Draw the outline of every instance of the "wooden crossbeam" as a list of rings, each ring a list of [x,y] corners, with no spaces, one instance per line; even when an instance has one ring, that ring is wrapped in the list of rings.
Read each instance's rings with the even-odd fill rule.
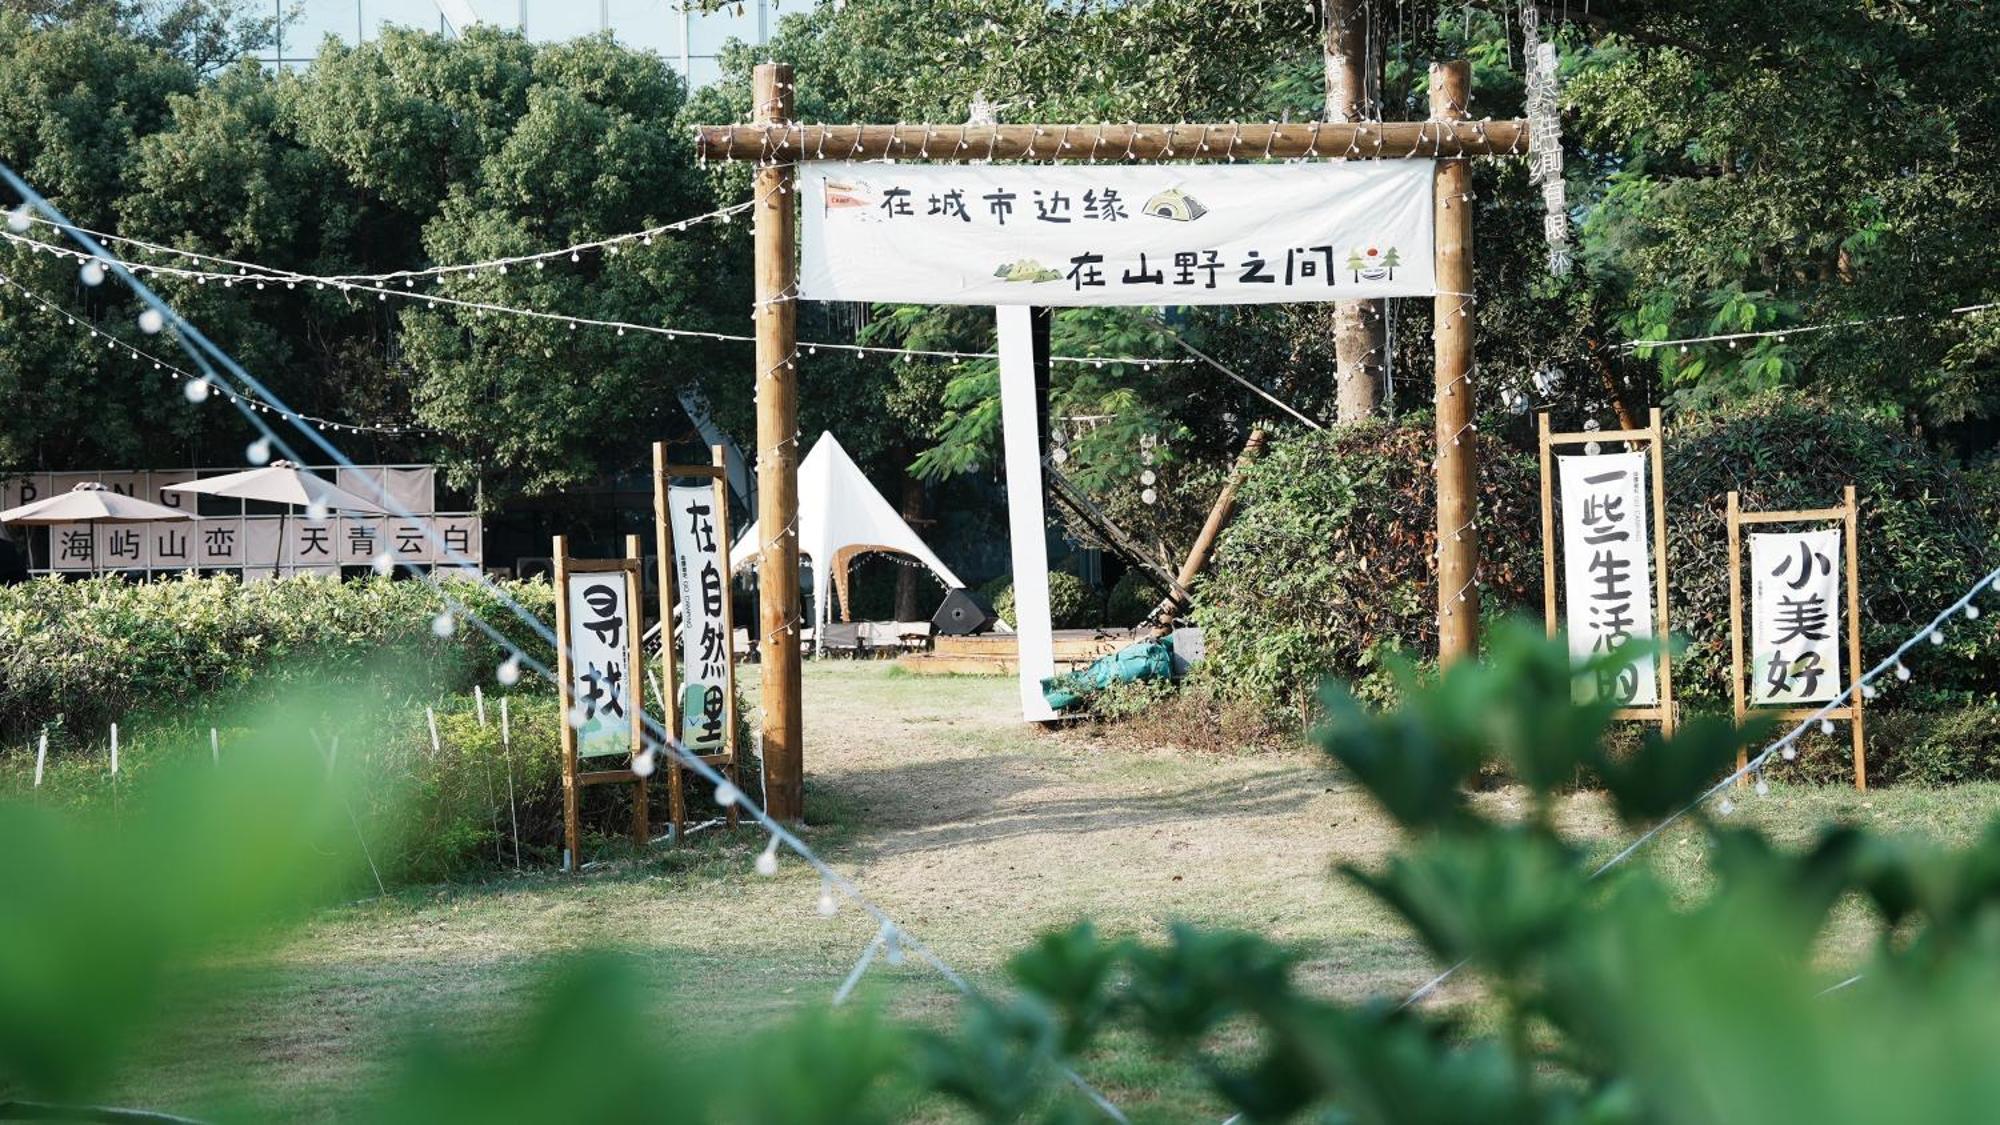
[[[697,151],[703,159],[725,161],[783,161],[879,159],[976,160],[1000,159],[1105,161],[1213,160],[1310,157],[1380,159],[1522,155],[1531,151],[1530,129],[1525,119],[1441,121],[1214,125],[1192,124],[846,125],[750,124],[697,127]]]

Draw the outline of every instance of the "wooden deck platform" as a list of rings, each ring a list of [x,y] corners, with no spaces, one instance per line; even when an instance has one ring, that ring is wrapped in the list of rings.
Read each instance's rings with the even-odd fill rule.
[[[900,667],[919,674],[940,674],[1012,676],[1017,672],[1017,638],[1014,634],[990,633],[970,636],[937,636],[931,652],[901,656],[896,660]],[[1055,631],[1053,644],[1057,672],[1069,672],[1086,666],[1098,658],[1138,639],[1140,635],[1129,631],[1078,629]]]

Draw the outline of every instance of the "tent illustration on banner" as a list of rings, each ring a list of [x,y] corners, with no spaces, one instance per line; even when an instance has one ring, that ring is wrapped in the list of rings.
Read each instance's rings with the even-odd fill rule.
[[[843,602],[847,604],[847,566],[856,556],[874,551],[906,555],[924,564],[948,588],[961,588],[963,583],[918,536],[868,480],[834,436],[824,431],[798,469],[799,551],[811,563],[815,627],[824,626],[828,620],[830,572]],[[758,563],[760,526],[755,522],[740,535],[730,550],[730,569],[739,572]]]

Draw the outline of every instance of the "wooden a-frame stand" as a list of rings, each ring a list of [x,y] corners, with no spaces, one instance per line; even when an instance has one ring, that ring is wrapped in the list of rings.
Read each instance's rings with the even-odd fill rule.
[[[1547,412],[1538,414],[1545,622],[1548,637],[1556,637],[1559,628],[1553,474],[1556,448],[1607,442],[1644,443],[1648,448],[1651,483],[1655,587],[1655,640],[1660,645],[1656,657],[1659,702],[1655,706],[1621,708],[1613,712],[1612,718],[1659,722],[1663,734],[1670,737],[1676,729],[1678,713],[1673,694],[1670,618],[1661,410],[1652,408],[1646,429],[1560,433],[1552,432]]]
[[[1527,121],[1470,119],[1470,66],[1455,60],[1430,67],[1430,119],[1412,122],[1171,124],[809,125],[795,122],[793,70],[785,64],[758,64],[753,75],[751,124],[697,126],[695,142],[702,159],[755,163],[754,224],[759,520],[761,535],[759,571],[764,770],[768,812],[784,822],[803,820],[803,781],[797,468],[797,165],[805,161],[897,160],[1220,161],[1292,158],[1433,160],[1435,373],[1438,569],[1435,578],[1440,662],[1447,664],[1475,653],[1477,629],[1476,431],[1473,427],[1473,298],[1471,157],[1529,154],[1531,137]]]
[[[648,780],[631,767],[643,751],[643,678],[636,673],[643,667],[638,622],[641,562],[638,536],[627,536],[626,558],[602,560],[575,559],[568,556],[567,535],[556,535],[552,543],[555,600],[564,816],[565,868],[573,874],[581,869],[580,832],[580,800],[582,788],[599,784],[626,783],[634,785],[631,833],[635,847],[644,848],[649,841]],[[631,756],[625,769],[583,771],[578,757],[577,732],[572,722],[574,677],[569,646],[568,577],[578,573],[619,573],[626,577],[628,621],[625,631],[629,655],[629,709],[633,720]]]
[[[1736,721],[1741,725],[1750,707],[1746,696],[1745,637],[1743,614],[1741,528],[1746,525],[1839,521],[1843,527],[1849,672],[1856,679],[1846,705],[1827,712],[1822,718],[1850,722],[1853,777],[1856,790],[1866,791],[1865,725],[1861,673],[1860,604],[1858,594],[1858,506],[1855,486],[1844,487],[1842,505],[1833,508],[1748,513],[1741,511],[1739,493],[1732,490],[1727,495],[1727,509],[1732,645],[1732,694]],[[1819,708],[1800,706],[1764,710],[1784,721],[1803,721],[1819,714]],[[1747,762],[1747,752],[1739,750],[1737,765],[1740,771]]]
[[[732,537],[729,520],[726,452],[721,445],[712,446],[710,466],[674,466],[667,464],[667,445],[656,441],[652,449],[660,632],[660,663],[663,694],[662,711],[668,738],[680,739],[682,723],[674,617],[677,600],[668,485],[673,478],[708,478],[714,483],[715,533],[725,574],[722,613],[725,697],[724,751],[696,757],[719,772],[732,784],[740,787],[736,707],[734,631],[728,572]],[[684,841],[686,829],[686,774],[692,768],[676,754],[666,753],[662,759],[668,770],[669,812],[675,844]],[[733,829],[739,823],[737,802],[726,805],[727,825]]]

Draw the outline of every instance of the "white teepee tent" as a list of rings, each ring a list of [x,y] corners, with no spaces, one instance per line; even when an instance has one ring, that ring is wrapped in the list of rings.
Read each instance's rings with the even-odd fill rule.
[[[847,564],[856,556],[873,551],[904,554],[920,561],[950,589],[964,586],[957,576],[937,557],[866,478],[832,434],[823,432],[798,469],[799,546],[801,555],[811,563],[815,627],[825,626],[830,600],[827,596],[830,573],[843,605],[848,604]],[[759,526],[754,523],[743,532],[731,549],[731,569],[739,571],[756,564],[759,547]]]

